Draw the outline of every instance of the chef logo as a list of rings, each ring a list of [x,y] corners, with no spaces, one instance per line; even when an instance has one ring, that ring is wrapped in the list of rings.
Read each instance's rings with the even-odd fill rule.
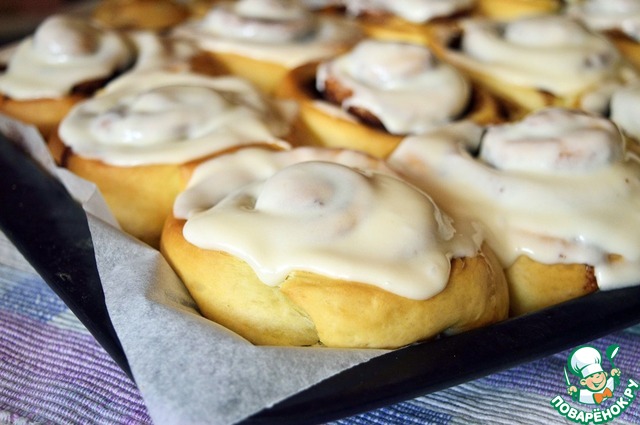
[[[620,347],[616,345],[610,345],[606,350],[604,356],[596,348],[587,345],[574,349],[569,356],[564,371],[564,382],[566,386],[566,392],[574,402],[580,403],[584,408],[591,407],[591,410],[584,410],[572,406],[561,396],[557,396],[550,402],[559,414],[576,423],[589,424],[601,424],[609,422],[622,414],[631,404],[635,398],[635,393],[638,388],[638,383],[632,379],[628,379],[626,386],[620,395],[621,370],[615,366],[614,359],[618,354]],[[603,357],[608,361],[603,365]]]

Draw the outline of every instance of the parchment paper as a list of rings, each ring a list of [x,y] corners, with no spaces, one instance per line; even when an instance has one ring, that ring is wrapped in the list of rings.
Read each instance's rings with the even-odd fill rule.
[[[0,129],[7,134],[17,135],[30,153],[62,181],[72,195],[83,204],[87,214],[109,315],[129,361],[133,375],[155,424],[231,424],[239,421],[341,371],[386,352],[382,350],[341,350],[324,348],[258,347],[200,315],[186,289],[159,252],[125,234],[120,230],[95,186],[62,169],[56,167],[37,131],[0,115]]]

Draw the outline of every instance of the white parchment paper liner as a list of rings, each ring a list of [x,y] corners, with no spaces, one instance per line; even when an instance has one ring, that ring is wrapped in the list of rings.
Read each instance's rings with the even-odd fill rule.
[[[60,179],[74,197],[83,204],[87,214],[108,311],[131,367],[135,379],[155,424],[229,424],[237,422],[339,372],[386,352],[382,350],[342,350],[321,348],[258,347],[200,315],[186,289],[159,252],[128,236],[120,230],[95,186],[65,170],[56,167],[36,130],[0,115],[0,129],[6,134],[16,134],[29,153]]]

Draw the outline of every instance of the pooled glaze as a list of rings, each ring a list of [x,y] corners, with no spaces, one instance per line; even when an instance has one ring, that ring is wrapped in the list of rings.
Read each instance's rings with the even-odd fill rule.
[[[597,31],[614,30],[619,30],[635,40],[640,40],[640,1],[636,0],[585,0],[577,2],[568,5],[566,9],[567,14],[582,21],[590,28]]]
[[[317,73],[317,87],[320,92],[325,91],[325,82],[330,78],[336,79],[346,89],[353,93],[341,105],[344,110],[348,110],[352,107],[364,108],[376,116],[382,123],[387,131],[393,134],[416,134],[451,121],[459,116],[466,108],[470,99],[470,85],[452,66],[442,63],[426,47],[409,44],[370,40],[360,42],[348,53],[320,64]]]
[[[316,16],[295,1],[277,0],[241,0],[237,2],[219,2],[201,19],[177,27],[174,32],[174,36],[194,40],[204,50],[215,52],[226,52],[280,64],[291,68],[301,64],[331,56],[360,39],[361,33],[354,24],[344,19],[326,16]]]
[[[565,16],[553,15],[534,16],[503,23],[495,21],[474,19],[462,22],[464,32],[460,54],[456,53],[457,57],[470,68],[480,70],[512,84],[537,88],[561,96],[583,92],[610,79],[615,79],[623,64],[619,53],[606,38],[588,30],[581,24]]]
[[[427,135],[407,138],[389,158],[390,165],[420,187],[428,191],[443,209],[454,217],[475,217],[487,227],[487,242],[494,248],[504,267],[510,266],[521,254],[543,263],[573,263],[594,265],[598,285],[603,290],[635,284],[640,270],[640,164],[635,156],[625,156],[622,150],[623,141],[617,128],[606,119],[577,112],[551,108],[539,111],[516,123],[488,128],[483,138],[483,129],[471,123],[465,123]],[[542,146],[543,153],[534,152],[536,143]],[[468,153],[478,149],[479,158]],[[524,161],[520,159],[526,156],[534,156]],[[622,259],[613,259],[612,255],[619,255]]]
[[[283,146],[288,145],[280,139],[288,134],[292,115],[289,109],[291,105],[272,102],[260,94],[247,81],[234,77],[209,77],[188,73],[173,73],[165,71],[133,72],[111,83],[98,96],[76,105],[60,124],[59,133],[63,142],[79,155],[100,160],[107,163],[124,166],[165,163],[181,163],[223,151],[236,146],[260,142]]]
[[[357,152],[315,148],[298,148],[291,151],[274,152],[253,148],[247,148],[200,164],[186,190],[176,201],[174,214],[187,220],[183,232],[187,241],[201,248],[228,252],[246,261],[266,285],[279,285],[292,270],[310,271],[335,278],[367,283],[408,298],[426,299],[440,292],[448,282],[451,258],[476,255],[480,246],[475,236],[459,232],[428,196],[396,177],[382,162]]]
[[[475,0],[345,0],[347,12],[353,15],[358,16],[366,12],[377,13],[384,12],[393,14],[411,22],[420,23],[427,22],[435,18],[446,17],[471,9],[474,4]]]
[[[61,97],[70,93],[74,86],[87,81],[108,78],[118,71],[124,69],[132,61],[132,53],[123,38],[113,31],[105,31],[91,25],[84,20],[60,15],[55,15],[46,19],[37,29],[32,37],[27,38],[18,45],[9,62],[6,72],[0,76],[0,91],[6,95],[18,100]]]

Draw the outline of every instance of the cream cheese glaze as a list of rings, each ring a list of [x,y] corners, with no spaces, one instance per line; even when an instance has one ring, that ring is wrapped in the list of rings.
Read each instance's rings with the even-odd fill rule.
[[[428,196],[395,176],[382,162],[357,152],[315,148],[297,148],[291,151],[272,152],[253,148],[246,148],[199,165],[186,191],[176,199],[174,214],[187,220],[183,233],[187,241],[203,249],[222,250],[245,260],[266,285],[279,285],[292,270],[311,271],[335,278],[367,283],[408,298],[426,299],[440,292],[448,282],[451,258],[477,255],[480,243],[475,235],[458,231],[448,216],[444,215]]]
[[[115,32],[100,29],[81,19],[62,15],[55,15],[48,18],[38,27],[33,36],[27,38],[18,45],[9,62],[6,72],[0,76],[0,91],[6,95],[19,100],[60,97],[69,94],[74,86],[83,82],[107,78],[127,67],[133,59],[133,53],[122,37]]]
[[[344,19],[326,16],[316,16],[297,2],[282,0],[241,0],[237,2],[219,2],[202,19],[189,22],[176,28],[172,35],[196,41],[201,48],[208,51],[231,53],[279,64],[291,68],[311,61],[328,57],[361,39],[361,34],[356,25]]]
[[[270,143],[277,146],[289,146],[281,139],[288,134],[295,110],[290,103],[274,102],[260,94],[256,89],[244,80],[234,77],[209,77],[185,72],[175,73],[160,70],[128,74],[112,82],[98,95],[77,105],[60,124],[59,133],[63,142],[79,155],[100,160],[106,163],[125,166],[165,163],[182,163],[226,150],[238,146],[259,142]]]
[[[357,16],[367,12],[378,13],[383,12],[390,13],[411,22],[418,23],[423,23],[441,17],[448,17],[457,13],[466,11],[472,8],[475,2],[474,0],[344,0],[348,13]]]
[[[350,52],[320,64],[317,73],[316,84],[319,91],[325,91],[325,82],[331,78],[340,82],[341,86],[353,93],[341,104],[344,110],[354,107],[363,108],[374,114],[382,123],[387,131],[393,134],[416,134],[451,121],[463,113],[470,100],[470,85],[463,76],[451,66],[440,61],[424,46],[396,42],[365,40],[356,45]]]
[[[600,31],[613,30],[619,30],[635,40],[640,40],[640,1],[636,0],[586,0],[584,1],[578,1],[568,5],[566,9],[567,14],[580,20],[586,24],[589,28]]]
[[[561,15],[543,15],[518,19],[507,23],[480,19],[472,19],[461,22],[464,30],[461,46],[461,52],[454,54],[469,68],[479,70],[511,84],[541,89],[557,95],[564,96],[584,92],[608,80],[617,79],[621,68],[624,64],[618,51],[605,37],[590,31],[577,21]]]
[[[127,72],[133,72],[155,70],[162,69],[176,71],[185,71],[189,70],[190,64],[190,59],[199,53],[197,46],[192,42],[185,40],[177,40],[165,37],[153,31],[137,31],[129,33],[128,37],[135,48],[136,54],[136,60],[132,68]]]
[[[637,157],[623,152],[623,140],[617,128],[608,120],[578,112],[551,108],[530,115],[520,122],[489,127],[483,137],[483,129],[471,123],[464,123],[426,135],[407,138],[390,157],[389,163],[417,185],[430,193],[442,208],[454,217],[475,217],[486,226],[486,241],[494,248],[504,267],[510,266],[518,256],[525,255],[541,263],[576,263],[594,265],[598,285],[602,290],[636,284],[640,269],[640,164]],[[478,158],[471,155],[474,150],[479,149]],[[543,148],[538,153],[536,146]]]
[[[640,84],[635,84],[621,88],[612,94],[610,105],[610,117],[622,130],[626,135],[640,142]]]

